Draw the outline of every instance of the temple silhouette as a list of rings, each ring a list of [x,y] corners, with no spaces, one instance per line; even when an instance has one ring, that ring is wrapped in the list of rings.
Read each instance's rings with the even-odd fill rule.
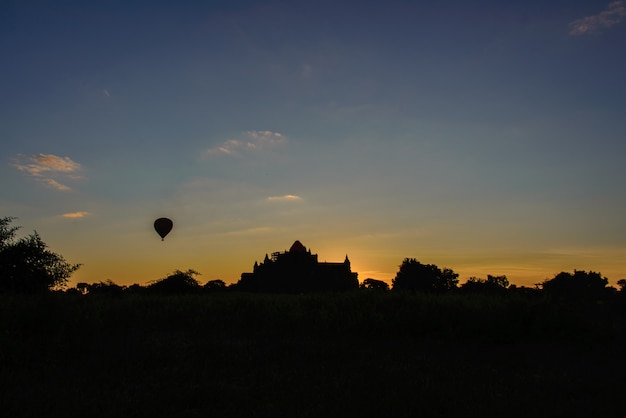
[[[255,292],[299,293],[344,291],[358,288],[358,274],[351,271],[350,262],[347,255],[343,262],[319,262],[317,254],[312,254],[300,241],[296,240],[287,252],[273,252],[270,257],[266,254],[262,263],[255,262],[252,273],[242,273],[241,278],[237,285],[240,290]]]

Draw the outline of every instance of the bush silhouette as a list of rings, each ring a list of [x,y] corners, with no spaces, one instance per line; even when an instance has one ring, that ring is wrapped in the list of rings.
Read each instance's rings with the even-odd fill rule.
[[[380,291],[385,291],[389,290],[389,284],[383,281],[370,278],[366,278],[360,286],[361,289],[364,289]]]
[[[126,287],[115,284],[112,280],[108,279],[108,280],[97,283],[90,284],[80,283],[77,284],[76,288],[81,291],[81,293],[95,294],[112,295],[118,296],[122,294]]]
[[[225,291],[227,288],[226,284],[223,280],[217,279],[215,280],[211,280],[206,283],[203,287],[206,291],[213,292]]]
[[[509,286],[509,282],[506,276],[496,276],[488,275],[486,279],[484,279],[473,277],[469,278],[467,282],[460,286],[460,290],[464,293],[473,293],[496,294],[505,292]]]
[[[200,274],[196,270],[189,269],[186,271],[176,270],[170,275],[163,279],[157,281],[148,286],[149,290],[155,293],[186,293],[195,292],[201,289],[199,282],[193,277]]]

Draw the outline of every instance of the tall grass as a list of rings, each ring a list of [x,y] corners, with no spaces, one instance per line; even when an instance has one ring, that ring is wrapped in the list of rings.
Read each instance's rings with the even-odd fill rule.
[[[618,337],[626,318],[623,312],[604,305],[572,305],[556,303],[548,298],[511,295],[407,294],[355,291],[346,293],[299,295],[284,295],[233,293],[175,295],[143,295],[127,294],[113,297],[105,295],[69,295],[58,293],[39,295],[0,295],[0,315],[3,337],[24,338],[61,335],[83,336],[101,332],[124,333],[131,331],[141,333],[157,329],[214,333],[218,335],[233,333],[276,334],[300,333],[317,335],[406,336],[462,341],[508,342],[550,340],[579,340]]]
[[[396,294],[359,291],[349,293],[305,295],[268,295],[230,293],[162,296],[124,294],[120,296],[52,294],[33,296],[0,295],[0,402],[5,416],[29,416],[311,416],[482,416],[486,413],[510,416],[582,416],[592,412],[615,416],[622,408],[620,387],[626,374],[622,365],[611,361],[623,351],[624,317],[603,306],[573,307],[544,299],[509,296]]]

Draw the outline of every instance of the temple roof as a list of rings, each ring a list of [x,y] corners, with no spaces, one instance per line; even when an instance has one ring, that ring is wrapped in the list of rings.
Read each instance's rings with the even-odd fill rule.
[[[306,247],[298,240],[296,240],[292,245],[289,251],[290,253],[297,252],[306,252]]]

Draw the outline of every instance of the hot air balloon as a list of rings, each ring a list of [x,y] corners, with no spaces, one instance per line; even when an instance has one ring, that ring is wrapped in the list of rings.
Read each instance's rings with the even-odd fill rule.
[[[172,230],[173,224],[172,220],[167,218],[159,218],[154,221],[154,228],[159,235],[163,241],[165,236]]]

